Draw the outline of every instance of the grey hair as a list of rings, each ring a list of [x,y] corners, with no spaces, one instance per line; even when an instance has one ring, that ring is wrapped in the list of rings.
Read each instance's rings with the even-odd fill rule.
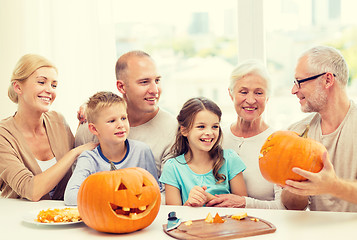
[[[319,74],[325,72],[329,72],[335,74],[337,81],[340,85],[344,87],[347,85],[349,74],[348,66],[343,56],[340,51],[332,47],[326,46],[317,46],[308,50],[301,55],[300,59],[306,56],[308,65],[309,66],[309,70],[311,74]]]
[[[232,94],[235,85],[237,81],[248,75],[257,75],[264,79],[266,81],[267,85],[267,95],[269,95],[270,91],[270,76],[265,66],[261,61],[253,59],[251,59],[243,62],[235,67],[231,74],[230,78],[230,82],[229,89]]]

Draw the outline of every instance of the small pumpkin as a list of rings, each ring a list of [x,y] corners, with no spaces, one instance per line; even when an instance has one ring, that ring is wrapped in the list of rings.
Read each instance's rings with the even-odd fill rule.
[[[315,173],[320,171],[323,167],[322,156],[326,149],[321,143],[307,137],[308,127],[301,136],[297,133],[292,131],[279,131],[275,132],[269,136],[260,151],[259,163],[260,171],[265,179],[276,184],[285,185],[285,181],[289,179],[297,181],[303,181],[307,179],[293,172],[291,168],[296,167]]]
[[[138,167],[126,168],[113,171],[105,171],[96,173],[89,176],[85,180],[81,185],[78,193],[77,202],[80,215],[86,225],[98,231],[114,233],[126,233],[135,231],[147,227],[153,222],[157,215],[160,207],[161,201],[160,190],[157,182],[153,176],[146,170]]]

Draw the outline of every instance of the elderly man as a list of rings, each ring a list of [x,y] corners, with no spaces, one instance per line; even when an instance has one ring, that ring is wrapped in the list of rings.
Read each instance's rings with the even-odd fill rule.
[[[292,170],[309,180],[301,182],[287,180],[282,195],[282,202],[287,209],[303,209],[309,206],[310,210],[329,211],[357,212],[357,154],[356,150],[357,138],[357,108],[355,103],[349,99],[346,93],[346,87],[349,75],[347,65],[342,55],[334,48],[323,46],[317,46],[305,52],[298,61],[295,74],[295,84],[292,89],[292,93],[298,97],[303,112],[314,112],[310,116],[292,125],[289,129],[301,133],[309,125],[308,137],[321,142],[326,148],[328,153],[324,154],[323,158],[324,168],[318,173],[313,173],[297,168]]]
[[[117,80],[116,84],[117,88],[127,102],[127,108],[128,118],[130,126],[130,130],[128,138],[144,142],[149,145],[153,153],[156,163],[158,174],[160,177],[162,162],[167,156],[174,141],[178,125],[176,119],[170,114],[158,106],[158,102],[161,94],[161,77],[157,71],[156,65],[150,55],[142,51],[131,51],[121,56],[117,61],[115,70]],[[76,146],[95,140],[95,136],[90,133],[87,124],[81,124],[77,130],[75,141]]]

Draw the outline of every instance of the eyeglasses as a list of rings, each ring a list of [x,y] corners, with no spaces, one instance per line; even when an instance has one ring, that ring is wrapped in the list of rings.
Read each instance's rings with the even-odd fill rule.
[[[295,79],[294,82],[294,83],[297,88],[301,88],[300,84],[307,81],[313,80],[327,73],[328,72],[325,72],[314,76],[299,80]],[[335,76],[337,75],[333,74],[334,77],[337,77]]]

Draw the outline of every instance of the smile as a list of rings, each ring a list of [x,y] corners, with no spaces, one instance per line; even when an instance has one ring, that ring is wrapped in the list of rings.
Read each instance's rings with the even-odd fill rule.
[[[38,97],[39,98],[43,101],[48,102],[52,101],[51,100],[51,98],[49,97],[40,97],[42,96]]]
[[[112,203],[110,203],[110,205],[115,214],[121,217],[131,219],[136,219],[141,218],[152,210],[153,207],[155,206],[156,200],[154,202],[149,205],[146,205],[140,206],[137,208],[132,208],[119,206]]]
[[[300,105],[302,103],[305,98],[306,97],[300,97],[302,98],[298,97],[299,99]]]
[[[208,138],[210,139],[200,139],[200,141],[205,142],[212,142],[213,140],[213,138]]]
[[[121,132],[116,132],[115,135],[118,136],[118,135],[121,136],[125,135],[125,131]]]
[[[243,109],[249,111],[253,111],[257,109],[258,108],[252,107],[243,107]]]
[[[111,203],[111,206],[113,210],[114,211],[119,215],[123,215],[130,216],[142,213],[143,212],[147,209],[148,206],[141,206],[137,208],[131,208],[118,206],[114,204]]]

